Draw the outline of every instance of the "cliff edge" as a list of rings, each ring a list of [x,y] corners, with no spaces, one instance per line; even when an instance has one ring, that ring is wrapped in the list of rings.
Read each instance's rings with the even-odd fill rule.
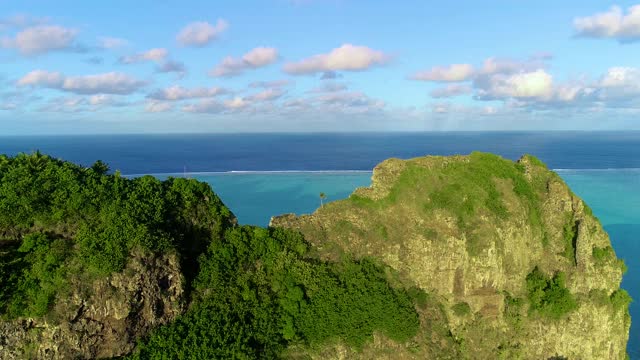
[[[397,281],[405,287],[416,286],[426,291],[437,309],[443,313],[434,318],[438,311],[419,311],[423,330],[410,345],[394,346],[393,358],[421,358],[425,356],[475,358],[536,359],[559,358],[580,359],[625,359],[630,322],[627,293],[619,287],[625,264],[616,257],[606,233],[587,205],[570,190],[560,177],[533,156],[524,156],[516,162],[486,153],[473,153],[467,156],[438,157],[430,156],[407,160],[389,159],[374,168],[371,187],[357,189],[348,199],[328,203],[309,216],[284,215],[272,218],[271,226],[298,229],[312,245],[321,259],[336,261],[347,254],[360,258],[375,257],[394,270]],[[369,354],[382,354],[389,345],[381,339],[362,353],[351,353],[338,347],[323,352],[323,357],[365,357]],[[426,329],[435,321],[444,321],[445,333],[450,330],[451,344],[432,341],[437,331]]]

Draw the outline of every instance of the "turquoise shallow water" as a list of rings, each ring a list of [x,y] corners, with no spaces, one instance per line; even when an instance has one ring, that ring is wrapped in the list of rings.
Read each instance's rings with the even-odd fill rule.
[[[263,173],[253,173],[190,174],[195,178],[209,183],[236,215],[241,223],[266,226],[271,216],[286,213],[300,214],[313,212],[320,204],[319,193],[324,192],[327,196],[327,202],[345,198],[357,187],[370,185],[370,172],[307,172]],[[589,204],[608,232],[617,255],[625,260],[628,270],[622,285],[636,300],[631,305],[632,324],[628,349],[631,359],[640,359],[640,168],[615,170],[559,170],[558,172],[571,188]]]

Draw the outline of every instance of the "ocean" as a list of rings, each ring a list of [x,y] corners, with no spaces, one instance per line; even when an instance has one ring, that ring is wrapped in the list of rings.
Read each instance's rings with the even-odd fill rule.
[[[372,167],[388,157],[407,158],[429,154],[436,155],[466,154],[472,151],[488,151],[515,160],[525,153],[536,155],[562,177],[576,193],[588,203],[609,234],[617,255],[625,260],[628,270],[622,285],[635,300],[630,307],[632,322],[628,351],[632,359],[640,359],[640,319],[640,296],[640,132],[466,132],[462,133],[384,133],[334,134],[245,134],[50,136],[0,137],[0,154],[37,151],[90,166],[98,158],[126,175],[152,174],[160,178],[171,176],[187,176],[208,182],[235,214],[241,223],[266,226],[272,215],[287,213],[311,213],[320,205],[319,192],[325,192],[328,201],[346,198],[356,187],[369,185]]]

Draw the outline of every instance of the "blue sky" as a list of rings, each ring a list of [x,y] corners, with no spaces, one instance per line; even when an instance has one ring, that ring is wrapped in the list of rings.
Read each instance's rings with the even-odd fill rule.
[[[0,134],[151,133],[194,132],[495,130],[611,130],[640,129],[640,5],[633,2],[573,1],[446,1],[268,0],[244,1],[6,1],[0,0]]]

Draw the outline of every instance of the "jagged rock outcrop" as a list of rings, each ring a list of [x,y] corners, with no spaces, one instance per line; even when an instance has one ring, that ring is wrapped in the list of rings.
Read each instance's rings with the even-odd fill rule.
[[[157,255],[136,250],[131,256],[124,270],[104,278],[98,279],[88,286],[81,284],[75,284],[72,293],[60,298],[52,311],[55,315],[56,319],[21,319],[0,323],[0,359],[52,359],[107,358],[129,354],[134,349],[136,342],[156,326],[168,323],[184,311],[185,293],[183,287],[183,277],[176,254]]]
[[[316,247],[320,258],[338,259],[345,254],[378,258],[394,269],[407,286],[416,285],[436,297],[447,314],[447,324],[463,355],[469,358],[543,359],[559,356],[575,359],[625,359],[630,321],[626,303],[616,305],[624,265],[615,257],[608,236],[584,202],[570,191],[562,179],[533,157],[525,156],[515,163],[489,154],[474,153],[469,156],[425,157],[408,160],[388,159],[374,169],[371,187],[358,189],[347,199],[326,204],[311,215],[296,216],[290,214],[272,218],[271,225],[297,229]],[[562,316],[544,316],[534,310],[528,300],[527,277],[536,267],[549,277],[562,272],[568,290],[576,300],[577,307]],[[430,345],[426,339],[418,340],[411,350],[394,349],[396,358],[422,358]],[[335,352],[333,358],[343,357],[345,353]],[[367,357],[366,352],[348,357]],[[433,320],[424,314],[423,323]],[[389,349],[384,344],[378,350]]]

